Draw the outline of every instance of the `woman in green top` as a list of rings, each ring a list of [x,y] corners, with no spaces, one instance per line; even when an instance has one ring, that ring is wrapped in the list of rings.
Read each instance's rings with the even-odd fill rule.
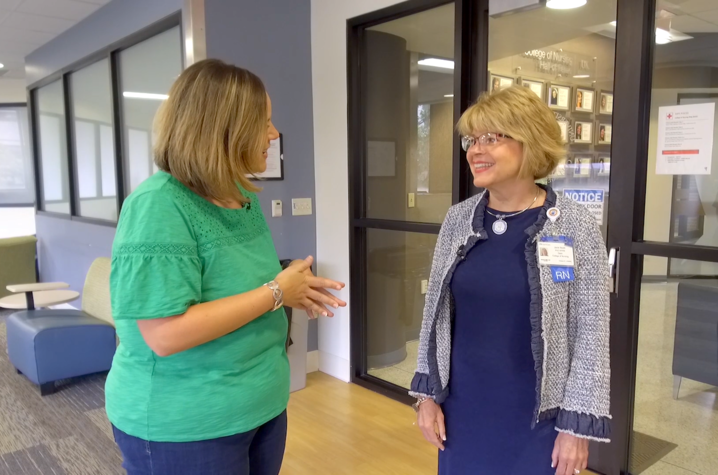
[[[260,79],[249,71],[211,59],[192,65],[178,77],[156,119],[155,162],[160,171],[142,183],[124,202],[113,247],[111,282],[112,310],[120,342],[106,385],[106,408],[129,475],[181,475],[278,474],[282,461],[286,436],[286,409],[289,397],[289,366],[285,348],[288,327],[283,305],[304,309],[311,315],[333,316],[330,308],[347,305],[325,289],[342,290],[343,284],[311,275],[312,257],[295,262],[283,271],[248,175],[265,171],[269,141],[279,136],[271,120],[271,102]]]

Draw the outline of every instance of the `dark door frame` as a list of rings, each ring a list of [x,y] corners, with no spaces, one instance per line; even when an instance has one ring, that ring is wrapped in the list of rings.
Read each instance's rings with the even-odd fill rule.
[[[644,255],[718,262],[718,247],[643,241],[646,192],[650,112],[655,34],[656,0],[618,0],[616,16],[617,26],[614,87],[615,107],[613,118],[614,134],[612,146],[611,198],[608,205],[607,246],[619,250],[615,291],[611,296],[611,344],[613,434],[611,444],[592,444],[589,468],[607,475],[629,475],[631,433],[633,427],[640,293]],[[366,374],[365,329],[366,267],[365,258],[366,228],[437,233],[438,225],[365,219],[364,210],[364,176],[361,81],[363,30],[368,27],[451,2],[436,0],[412,0],[348,21],[349,154],[350,178],[350,226],[352,305],[351,342],[352,382],[404,402],[411,402],[404,389]],[[455,119],[487,86],[488,54],[488,0],[456,0]],[[454,143],[453,202],[461,201],[473,193],[467,169],[463,168],[463,154]]]
[[[366,243],[368,229],[380,229],[407,232],[438,234],[441,225],[390,220],[371,219],[366,217],[366,187],[365,132],[363,127],[364,105],[363,101],[365,52],[363,48],[365,30],[376,25],[452,3],[455,3],[455,17],[454,122],[458,121],[461,114],[486,87],[487,75],[473,74],[479,70],[486,70],[488,65],[487,41],[479,41],[481,37],[488,38],[488,0],[412,0],[347,20],[347,59],[349,170],[351,293],[351,373],[352,382],[407,404],[411,401],[406,389],[367,374],[366,359],[366,298],[367,294]],[[469,197],[473,190],[470,171],[465,161],[465,154],[459,145],[458,136],[454,143],[452,159],[452,203],[457,203]]]

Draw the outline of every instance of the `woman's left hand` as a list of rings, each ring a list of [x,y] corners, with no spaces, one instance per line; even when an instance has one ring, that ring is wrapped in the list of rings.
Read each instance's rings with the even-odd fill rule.
[[[336,297],[326,290],[325,285],[332,284],[327,288],[332,288],[335,290],[341,290],[345,284],[339,282],[331,281],[314,276],[311,267],[304,271],[308,279],[308,283],[312,290],[309,298],[321,306],[327,308],[327,316],[334,316],[328,307],[338,308],[347,306],[346,302]],[[316,319],[318,315],[309,309],[304,309],[310,319]],[[305,261],[303,260],[296,260],[291,262],[289,267]]]
[[[556,439],[552,456],[552,468],[557,468],[556,475],[576,475],[587,468],[588,460],[588,452],[589,440],[577,437],[567,433],[560,432]]]

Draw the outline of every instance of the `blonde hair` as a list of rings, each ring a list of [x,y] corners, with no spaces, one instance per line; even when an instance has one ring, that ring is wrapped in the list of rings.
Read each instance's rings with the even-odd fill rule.
[[[493,93],[483,93],[479,100],[464,112],[457,125],[457,131],[462,135],[472,135],[480,132],[493,132],[506,134],[522,144],[524,156],[519,175],[521,177],[545,178],[555,169],[560,159],[566,155],[560,128],[553,113],[545,103],[530,89],[520,86],[513,86]]]
[[[254,74],[244,69],[213,59],[199,61],[183,71],[171,87],[168,98],[161,106],[156,116],[154,126],[157,139],[154,149],[154,160],[158,167],[170,174],[202,197],[224,202],[233,199],[241,203],[249,202],[237,185],[252,193],[259,190],[246,176],[253,173],[265,147],[268,116],[266,91],[262,81]]]

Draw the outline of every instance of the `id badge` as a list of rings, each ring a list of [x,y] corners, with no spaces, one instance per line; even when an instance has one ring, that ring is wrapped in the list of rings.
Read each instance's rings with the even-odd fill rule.
[[[575,264],[573,240],[569,237],[565,236],[549,236],[541,238],[538,244],[538,251],[539,265],[546,266],[550,266],[552,277],[554,282],[570,282],[575,280]]]

